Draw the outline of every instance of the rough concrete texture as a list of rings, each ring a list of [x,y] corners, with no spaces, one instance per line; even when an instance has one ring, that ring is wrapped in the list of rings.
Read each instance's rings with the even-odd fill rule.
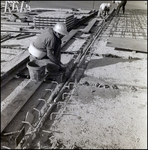
[[[93,52],[96,54],[104,55],[109,56],[110,53],[111,55],[111,57],[102,57],[94,56],[92,57],[85,74],[89,76],[93,76],[98,78],[102,78],[107,82],[112,82],[112,84],[121,84],[139,86],[145,86],[146,88],[147,82],[147,66],[146,62],[147,62],[146,54],[122,51],[118,51],[113,49],[114,48],[106,47],[105,44],[107,42],[103,41],[99,41],[99,47],[98,44],[95,46],[93,46],[97,49]],[[112,56],[117,56],[117,58],[112,58]],[[130,56],[133,59],[129,59]],[[98,46],[98,50],[97,48]]]
[[[69,100],[70,103],[60,109],[61,114],[57,115],[52,126],[50,126],[50,118],[46,121],[43,128],[52,133],[44,133],[41,138],[40,138],[33,142],[32,148],[49,148],[58,149],[62,148],[67,149],[146,149],[147,147],[147,112],[147,84],[146,86],[147,80],[146,76],[147,66],[147,61],[146,54],[116,50],[110,47],[106,47],[107,39],[101,39],[100,41],[96,41],[92,48],[95,56],[92,56],[90,61],[82,78],[77,86],[74,96]],[[102,56],[106,54],[108,56],[111,54],[111,57],[105,57]],[[116,58],[112,56],[117,56]],[[132,59],[128,59],[131,57]]]
[[[55,121],[54,126],[54,130],[62,132],[63,133],[53,133],[55,141],[62,141],[63,145],[67,148],[71,148],[75,145],[84,149],[128,149],[133,149],[146,148],[146,140],[147,142],[146,133],[146,93],[145,95],[146,90],[138,90],[138,92],[134,92],[130,90],[120,90],[103,89],[93,88],[92,92],[92,86],[79,86],[78,91],[78,99],[71,101],[76,104],[71,104],[67,105],[67,109],[64,113],[72,114],[70,115],[63,115],[59,120]],[[58,143],[54,148],[58,147]],[[91,81],[91,77],[89,81]]]
[[[64,51],[69,52],[77,52],[82,45],[83,45],[86,40],[80,39],[82,40],[76,40]],[[70,63],[69,62],[73,57],[73,55],[66,54],[62,54],[61,57],[61,62],[64,64]]]

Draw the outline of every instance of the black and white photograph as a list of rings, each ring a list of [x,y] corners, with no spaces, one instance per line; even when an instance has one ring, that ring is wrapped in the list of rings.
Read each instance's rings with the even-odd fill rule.
[[[31,1],[1,1],[1,149],[147,149],[147,1],[66,1]]]

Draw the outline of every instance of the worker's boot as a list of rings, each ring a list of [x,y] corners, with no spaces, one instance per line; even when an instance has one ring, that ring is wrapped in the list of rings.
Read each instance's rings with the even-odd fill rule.
[[[48,69],[48,75],[44,81],[47,82],[55,81],[59,83],[61,83],[65,81],[67,79],[68,75],[67,71],[66,70],[68,69],[64,68],[61,68],[57,71],[49,70],[49,67]]]

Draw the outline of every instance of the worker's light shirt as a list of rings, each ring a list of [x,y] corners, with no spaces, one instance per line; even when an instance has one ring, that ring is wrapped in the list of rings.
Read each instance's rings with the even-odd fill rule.
[[[53,33],[53,29],[49,28],[50,29],[43,30],[43,32],[39,35],[37,37],[35,41],[34,42],[34,46],[38,49],[42,51],[47,53],[47,57],[54,61],[55,63],[56,59],[56,55],[60,49],[61,47],[61,39],[60,39]]]
[[[107,7],[108,9],[108,3],[103,3],[100,5],[100,9],[103,10]]]

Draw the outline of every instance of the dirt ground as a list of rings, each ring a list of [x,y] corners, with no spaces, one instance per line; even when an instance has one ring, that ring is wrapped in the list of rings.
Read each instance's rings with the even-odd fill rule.
[[[55,149],[59,148],[70,149],[146,149],[147,147],[147,77],[147,61],[146,54],[131,52],[114,50],[114,48],[106,47],[107,39],[101,39],[101,41],[96,41],[93,47],[94,51],[94,54],[99,54],[99,56],[92,56],[91,60],[88,65],[81,80],[77,85],[76,89],[73,96],[69,100],[65,106],[63,105],[60,110],[60,115],[56,115],[56,119],[51,127],[49,129],[49,125],[50,119],[45,123],[44,128],[48,131],[52,131],[52,134],[46,133],[42,134],[42,138],[38,139],[38,141],[34,146],[34,148],[40,146],[45,149],[51,148]],[[101,57],[101,54],[110,54],[118,56],[120,58],[105,57]],[[134,59],[129,59],[130,56]]]

